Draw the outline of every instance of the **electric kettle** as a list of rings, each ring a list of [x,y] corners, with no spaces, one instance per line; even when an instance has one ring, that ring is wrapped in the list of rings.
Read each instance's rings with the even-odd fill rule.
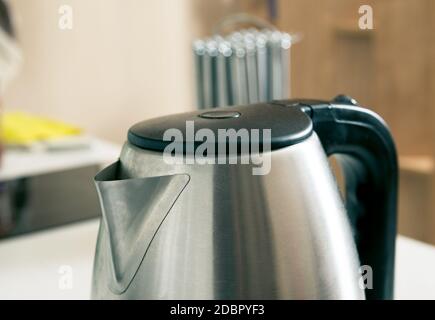
[[[162,117],[137,124],[130,129],[119,161],[100,172],[95,179],[102,210],[93,274],[92,297],[97,299],[393,299],[393,292],[397,189],[398,183],[396,150],[388,128],[378,115],[357,105],[356,101],[346,96],[340,96],[331,102],[311,100],[291,100],[186,113]],[[345,177],[345,192],[341,194],[328,161],[330,155],[336,155]],[[371,279],[364,278],[361,269],[367,270]]]

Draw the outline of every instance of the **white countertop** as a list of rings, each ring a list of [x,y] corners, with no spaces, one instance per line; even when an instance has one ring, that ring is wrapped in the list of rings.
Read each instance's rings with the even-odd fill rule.
[[[119,157],[121,147],[115,144],[97,139],[89,136],[89,147],[85,148],[58,151],[14,150],[6,149],[2,157],[2,162],[0,168],[0,181],[4,181],[26,177],[62,171],[93,165],[98,165],[107,164],[113,161]]]
[[[99,223],[96,219],[79,223],[1,241],[0,242],[0,299],[90,299],[90,294],[93,260]],[[72,271],[72,289],[61,289],[62,276],[61,272],[64,266],[70,267]]]
[[[89,299],[90,295],[93,259],[99,222],[95,220],[89,221],[20,237],[0,242],[0,299]],[[435,251],[435,247],[413,240],[399,236],[397,244],[396,275],[396,299],[435,299]],[[70,287],[62,286],[65,275],[61,271],[66,271]]]

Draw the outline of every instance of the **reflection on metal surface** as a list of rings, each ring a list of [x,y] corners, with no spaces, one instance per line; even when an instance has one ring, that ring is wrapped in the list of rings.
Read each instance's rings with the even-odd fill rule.
[[[125,291],[133,278],[155,234],[176,200],[190,179],[188,175],[179,175],[122,180],[116,181],[116,174],[118,167],[118,162],[99,174],[96,178],[96,182],[103,213],[103,220],[107,231],[108,241],[107,246],[111,273],[109,281],[111,290],[119,294]]]
[[[166,194],[173,178],[161,183],[161,191],[144,196],[152,204],[147,207],[150,211],[141,211],[140,223],[135,221],[134,233],[149,233],[135,235],[151,241],[144,257],[143,252],[131,258],[136,262],[143,259],[126,291],[115,290],[107,280],[110,274],[110,257],[107,248],[114,240],[130,244],[118,244],[119,254],[134,254],[125,224],[129,219],[113,220],[113,226],[108,223],[101,225],[94,268],[93,289],[92,298],[117,299],[359,299],[364,297],[364,292],[358,287],[359,263],[348,220],[326,157],[318,139],[315,134],[304,142],[271,153],[272,171],[266,176],[252,176],[252,165],[165,165],[160,153],[139,149],[127,143],[122,153],[118,172],[120,179],[130,179],[120,184],[134,182],[130,188],[138,190],[134,198],[138,202],[132,210],[135,214],[140,211],[143,192],[134,178],[148,180],[152,190],[159,183],[151,177],[160,176],[180,177],[179,187]],[[114,198],[122,202],[117,204],[123,209],[111,215],[129,215],[124,208],[130,208],[129,197],[120,197],[114,190]],[[170,211],[157,230],[146,223],[162,221],[163,213],[168,207]],[[190,181],[179,195],[184,176],[190,176]],[[165,210],[153,210],[154,204],[165,202]],[[127,259],[120,262],[123,268],[130,268]],[[144,251],[148,241],[138,246]]]

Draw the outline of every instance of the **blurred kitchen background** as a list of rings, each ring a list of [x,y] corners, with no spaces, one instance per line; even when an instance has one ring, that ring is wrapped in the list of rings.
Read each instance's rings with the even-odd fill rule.
[[[115,159],[131,125],[143,119],[196,109],[194,58],[192,54],[192,44],[195,39],[212,35],[213,27],[225,17],[238,13],[247,13],[272,23],[280,30],[302,36],[302,40],[291,48],[291,96],[330,99],[342,92],[353,97],[361,104],[379,113],[390,125],[399,150],[401,176],[399,228],[401,234],[430,243],[435,244],[435,40],[435,2],[431,0],[387,0],[383,1],[329,0],[37,0],[12,0],[8,2],[14,28],[14,35],[20,54],[16,76],[2,89],[2,111],[4,122],[35,121],[36,125],[53,118],[65,133],[83,132],[82,137],[74,141],[40,147],[5,147],[0,174],[0,238],[96,216],[99,210],[91,178],[99,168]],[[374,13],[374,30],[361,30],[358,25],[360,5],[371,5]],[[58,25],[65,5],[72,7],[72,29],[62,29]]]

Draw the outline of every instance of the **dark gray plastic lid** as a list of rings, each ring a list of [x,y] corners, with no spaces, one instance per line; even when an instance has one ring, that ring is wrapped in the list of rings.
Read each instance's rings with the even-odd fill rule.
[[[177,129],[181,131],[183,135],[183,144],[192,143],[196,147],[204,142],[202,141],[192,141],[192,138],[186,135],[186,122],[194,121],[194,133],[201,129],[210,129],[218,138],[218,130],[222,129],[226,130],[233,129],[237,131],[241,129],[247,129],[250,133],[252,129],[259,129],[261,134],[263,129],[271,129],[271,150],[275,150],[299,143],[307,138],[312,134],[313,128],[312,121],[300,108],[294,107],[287,107],[275,104],[257,104],[253,105],[221,108],[172,115],[144,121],[135,125],[129,130],[128,137],[128,141],[132,144],[140,148],[158,151],[162,151],[173,141],[163,141],[164,133],[169,129]],[[260,134],[259,148],[262,149],[262,139]],[[225,141],[228,145],[231,142]]]

